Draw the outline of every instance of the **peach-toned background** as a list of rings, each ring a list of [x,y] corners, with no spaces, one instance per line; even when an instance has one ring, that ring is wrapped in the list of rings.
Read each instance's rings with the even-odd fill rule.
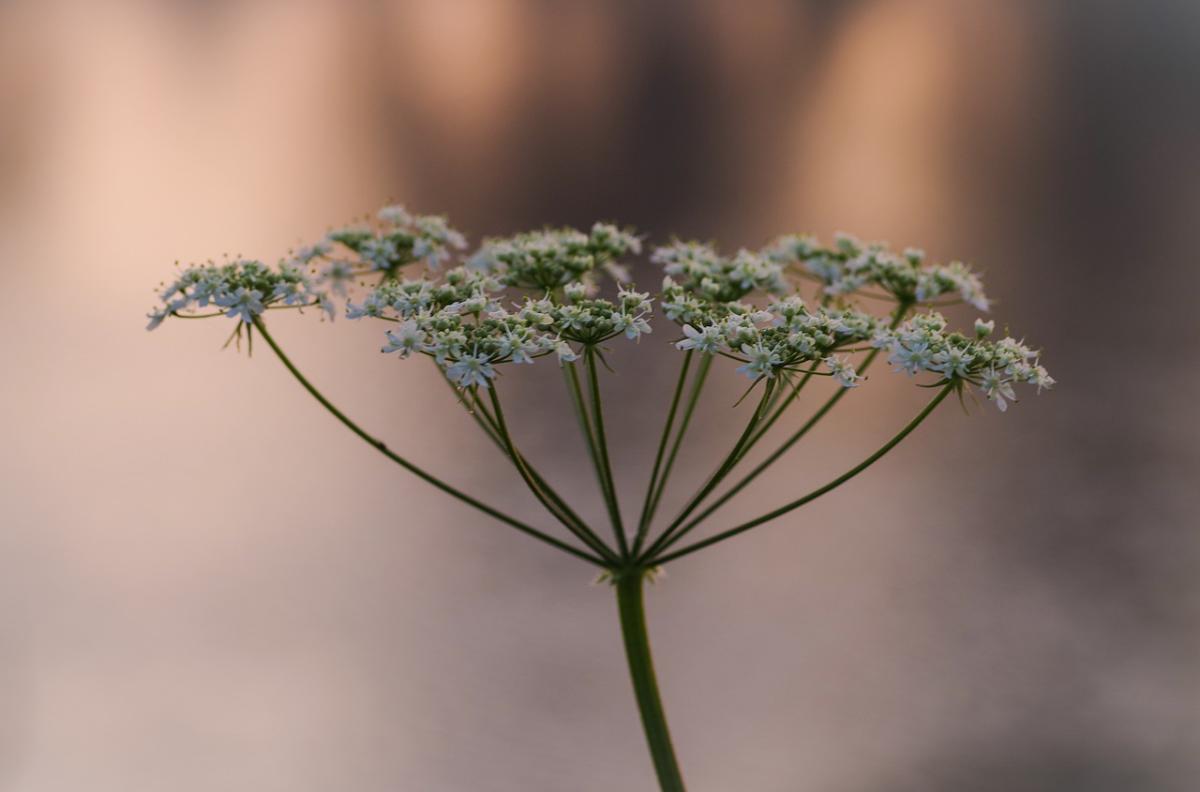
[[[13,0],[0,6],[0,432],[0,789],[25,791],[650,790],[652,777],[622,659],[611,595],[580,565],[483,519],[404,476],[327,418],[269,355],[220,352],[226,325],[170,323],[148,336],[141,320],[172,261],[239,253],[267,259],[389,199],[450,217],[472,235],[613,217],[661,240],[676,232],[754,246],[780,230],[847,230],[985,267],[1002,321],[1044,347],[1061,388],[1000,415],[949,408],[863,479],[778,523],[674,566],[648,602],[658,664],[682,762],[694,790],[989,792],[1191,790],[1200,776],[1200,591],[1196,224],[1200,202],[1200,5],[1181,3],[768,2],[157,2]],[[533,519],[538,512],[425,365],[380,358],[376,327],[288,317],[275,334],[337,402],[428,467]],[[819,432],[724,517],[749,517],[860,458],[915,410],[923,395],[881,371]],[[638,487],[678,360],[658,337],[615,353],[620,374],[609,381],[622,492]],[[598,512],[552,367],[506,382],[528,406],[515,420],[528,453]],[[706,404],[679,481],[700,479],[736,431],[729,409],[740,385],[725,371]]]

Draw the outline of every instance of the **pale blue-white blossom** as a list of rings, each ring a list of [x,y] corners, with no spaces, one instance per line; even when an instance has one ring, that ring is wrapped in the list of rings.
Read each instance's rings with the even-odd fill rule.
[[[446,374],[452,382],[462,388],[477,387],[487,388],[491,379],[495,377],[495,371],[488,356],[483,354],[471,353],[461,356],[446,368]]]

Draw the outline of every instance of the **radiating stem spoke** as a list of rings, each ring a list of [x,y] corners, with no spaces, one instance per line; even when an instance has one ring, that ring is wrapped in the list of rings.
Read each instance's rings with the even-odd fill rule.
[[[628,546],[621,517],[619,504],[608,449],[596,361],[598,353],[589,346],[585,351],[585,360],[591,398],[591,417],[595,434],[596,458],[600,467],[600,472],[607,507],[621,558],[628,558]]]
[[[757,465],[745,476],[693,518],[684,529],[685,532],[692,530],[740,492],[793,447],[798,442],[844,397],[848,389],[840,387],[802,426],[764,460]],[[796,387],[785,403],[768,420],[763,428],[753,436],[750,442],[751,447],[759,441],[774,422],[790,404],[812,374],[811,369]],[[893,314],[890,326],[893,330],[902,322],[910,307],[908,303],[901,303]],[[871,349],[857,369],[860,374],[866,372],[878,355],[880,349]]]
[[[955,383],[947,383],[940,389],[935,397],[898,433],[865,460],[832,481],[800,498],[757,518],[671,553],[664,553],[673,544],[684,536],[686,532],[681,532],[662,545],[657,554],[647,563],[662,564],[684,556],[732,537],[784,515],[835,489],[864,471],[897,445],[923,422],[950,392],[956,388]]]
[[[652,522],[664,492],[693,415],[713,361],[713,354],[702,354],[701,360],[694,377],[692,386],[679,427],[654,491],[646,517],[647,529]]]
[[[256,317],[253,324],[279,359],[298,382],[327,410],[351,431],[388,458],[408,471],[447,494],[472,507],[524,533],[577,557],[599,566],[609,566],[608,562],[600,557],[579,549],[526,524],[475,498],[460,491],[388,449],[386,444],[369,434],[331,403],[299,370],[267,331],[264,323],[260,317]]]
[[[668,527],[663,531],[642,556],[643,560],[652,557],[664,547],[692,512],[720,483],[736,463],[745,445],[761,419],[770,401],[776,387],[775,380],[767,380],[763,394],[744,430],[729,453],[715,471],[700,489],[688,502]]]
[[[636,555],[640,550],[650,523],[650,509],[660,472],[682,394],[685,388],[687,377],[694,354],[693,350],[688,350],[685,354],[676,388],[674,392],[656,454],[647,488],[644,502],[633,547],[633,554]]]
[[[535,477],[525,460],[516,447],[506,423],[496,387],[493,385],[488,391],[492,406],[496,430],[520,476],[534,496],[549,512],[582,541],[610,562],[616,562],[617,558],[608,547],[591,531],[577,514],[556,494],[552,494],[549,488],[539,476]]]

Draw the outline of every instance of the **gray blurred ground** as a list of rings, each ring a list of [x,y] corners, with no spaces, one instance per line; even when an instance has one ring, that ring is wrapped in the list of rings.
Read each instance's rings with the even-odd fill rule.
[[[693,790],[961,791],[1191,791],[1200,775],[1200,524],[1195,224],[1200,214],[1200,12],[1195,3],[885,1],[848,3],[250,2],[14,2],[0,6],[0,316],[6,374],[0,388],[0,788],[18,790],[649,790],[651,775],[624,669],[611,597],[583,567],[483,521],[393,470],[317,410],[273,359],[220,353],[220,326],[170,326],[147,336],[139,319],[172,262],[239,252],[268,258],[390,198],[451,217],[472,235],[613,217],[662,240],[675,233],[755,246],[780,230],[851,231],[985,267],[1000,321],[1044,347],[1060,388],[1000,415],[948,409],[864,478],[781,522],[674,566],[649,599],[656,653],[680,755]],[[374,327],[280,321],[277,335],[334,398],[415,458],[524,515],[537,513],[425,366],[380,360]],[[747,518],[858,459],[915,411],[922,395],[882,371],[820,432],[726,513]],[[620,375],[610,382],[622,492],[637,490],[678,359],[659,339],[614,354]],[[510,383],[528,405],[516,422],[530,454],[598,514],[552,369]],[[729,409],[740,384],[726,371],[706,403],[680,482],[699,480],[737,431]]]

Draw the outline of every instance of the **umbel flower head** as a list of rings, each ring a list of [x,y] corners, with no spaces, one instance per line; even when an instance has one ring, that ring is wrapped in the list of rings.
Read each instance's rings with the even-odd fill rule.
[[[962,263],[928,264],[922,251],[909,248],[899,254],[841,233],[828,248],[809,235],[782,235],[758,253],[744,249],[727,258],[709,244],[678,240],[652,250],[649,260],[663,272],[658,296],[621,285],[629,280],[629,258],[642,252],[640,238],[615,224],[596,222],[588,232],[570,228],[548,229],[489,239],[457,266],[448,266],[466,247],[466,238],[441,216],[411,214],[399,205],[380,209],[374,222],[337,230],[272,267],[250,259],[185,267],[160,292],[161,305],[149,314],[151,330],[170,316],[225,315],[249,326],[270,309],[317,307],[327,315],[394,323],[384,334],[383,352],[404,358],[427,355],[460,387],[488,387],[502,364],[528,364],[548,355],[563,363],[620,335],[634,341],[651,332],[655,300],[680,333],[673,342],[678,349],[729,358],[753,381],[801,372],[825,374],[847,388],[863,382],[850,355],[869,346],[885,349],[897,372],[938,374],[943,380],[973,384],[1003,411],[1015,399],[1014,384],[1027,383],[1042,391],[1054,382],[1033,351],[1013,339],[987,340],[993,325],[978,321],[973,335],[946,331],[946,320],[937,312],[914,316],[898,327],[863,309],[856,297],[881,293],[903,309],[950,296],[986,311],[990,304],[979,276]],[[613,298],[600,296],[603,274],[619,284]],[[801,293],[810,280],[817,284],[810,304]]]
[[[976,319],[970,329],[956,330],[936,308],[961,303],[986,311],[991,306],[979,276],[963,263],[931,264],[918,249],[895,254],[882,245],[839,234],[831,248],[806,235],[783,235],[760,251],[723,255],[711,244],[679,240],[654,249],[648,258],[660,291],[639,291],[630,278],[630,260],[641,253],[641,239],[615,224],[595,223],[589,230],[547,229],[487,240],[467,256],[465,238],[442,217],[414,215],[393,205],[362,225],[343,228],[271,266],[244,259],[180,268],[172,282],[161,286],[149,328],[171,318],[232,318],[235,338],[261,336],[298,382],[338,420],[388,459],[480,513],[603,570],[601,577],[616,589],[627,656],[655,764],[664,791],[684,789],[653,678],[641,602],[643,581],[657,577],[663,566],[774,520],[843,485],[873,465],[919,426],[950,393],[979,392],[1002,412],[1016,399],[1018,387],[1044,390],[1055,385],[1037,351],[1011,335],[995,340],[995,320]],[[548,516],[570,536],[556,536],[475,498],[406,459],[335,406],[306,378],[267,328],[268,313],[311,309],[326,316],[380,322],[381,352],[398,360],[429,359],[453,388],[458,400],[513,468]],[[780,459],[847,394],[865,391],[865,372],[879,356],[934,393],[924,407],[877,450],[826,483],[757,517],[683,543],[723,506]],[[644,341],[671,346],[678,350],[679,372],[637,517],[623,513],[608,446],[600,364],[609,344]],[[599,486],[612,539],[576,511],[519,448],[502,406],[502,375],[546,359],[558,366]],[[736,408],[757,390],[745,426],[728,452],[665,526],[655,519],[711,367],[732,365],[752,382]],[[781,415],[806,399],[805,386],[816,377],[833,381],[832,393],[764,460],[726,486],[747,455],[769,436]]]

